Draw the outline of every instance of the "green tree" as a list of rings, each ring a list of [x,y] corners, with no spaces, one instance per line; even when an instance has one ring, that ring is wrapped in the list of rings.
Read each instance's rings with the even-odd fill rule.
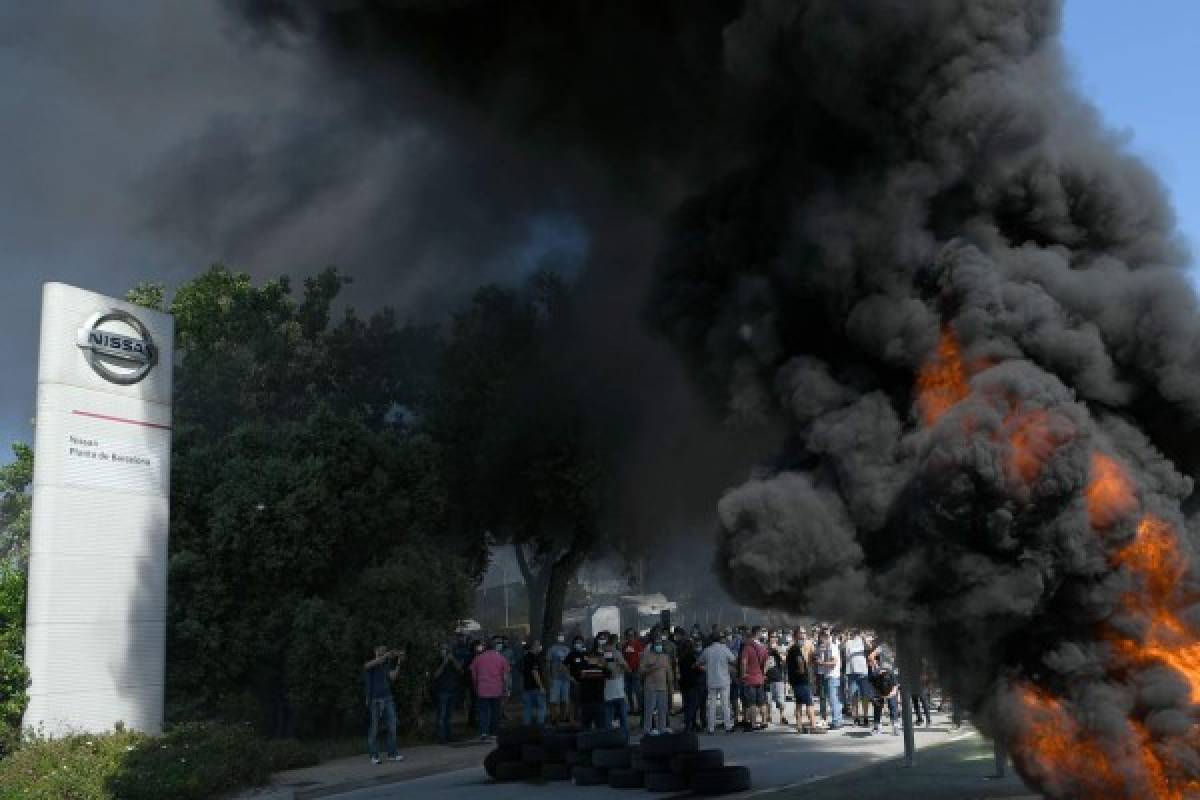
[[[24,443],[16,443],[11,446],[15,457],[11,463],[0,467],[0,562],[8,564],[23,573],[27,567],[32,505],[32,496],[30,491],[33,475],[33,449]]]
[[[454,318],[440,373],[440,391],[433,422],[434,434],[446,449],[446,477],[453,513],[452,524],[466,542],[475,537],[513,546],[527,588],[532,634],[545,639],[560,627],[568,584],[584,561],[598,551],[601,501],[606,485],[605,451],[589,426],[583,399],[585,386],[578,365],[577,339],[571,329],[571,296],[569,287],[552,273],[539,273],[518,289],[487,287],[477,292],[469,306]]]
[[[349,311],[335,324],[331,307],[347,279],[331,269],[305,281],[303,296],[294,300],[287,278],[255,286],[247,276],[217,266],[177,291],[170,308],[176,319],[177,355],[169,590],[168,701],[172,718],[249,719],[271,734],[308,734],[359,729],[364,715],[361,669],[374,644],[410,642],[426,648],[465,614],[471,589],[465,562],[431,543],[447,515],[440,449],[423,426],[439,344],[434,329],[399,325],[389,310],[362,320]],[[420,702],[424,686],[412,684],[401,701]]]
[[[24,664],[25,618],[28,554],[32,500],[30,492],[33,470],[33,452],[29,446],[19,443],[13,445],[15,461],[0,468],[0,756],[12,749],[19,739],[21,719],[27,702],[28,672]]]

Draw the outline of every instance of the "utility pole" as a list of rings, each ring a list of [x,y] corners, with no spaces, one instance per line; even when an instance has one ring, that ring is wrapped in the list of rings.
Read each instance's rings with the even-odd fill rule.
[[[904,741],[904,762],[906,767],[914,767],[915,751],[915,741],[911,697],[912,680],[919,677],[909,646],[910,642],[901,632],[897,631],[896,638],[898,664],[900,671],[901,699]]]

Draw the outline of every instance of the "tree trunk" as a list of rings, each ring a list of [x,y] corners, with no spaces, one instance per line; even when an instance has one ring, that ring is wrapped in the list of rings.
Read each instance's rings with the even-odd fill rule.
[[[566,594],[570,580],[576,573],[586,558],[593,537],[586,531],[581,530],[576,532],[569,549],[551,564],[546,585],[542,631],[542,639],[544,647],[549,647],[553,638],[561,628]]]
[[[535,569],[536,563],[526,556],[523,545],[514,543],[513,548],[527,591],[527,602],[528,618],[530,626],[530,638],[545,639],[542,632],[545,601],[548,578],[548,569]]]

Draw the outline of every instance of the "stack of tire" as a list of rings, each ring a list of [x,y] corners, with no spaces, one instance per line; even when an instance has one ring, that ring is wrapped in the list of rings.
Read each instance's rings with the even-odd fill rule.
[[[644,736],[633,760],[634,769],[641,771],[645,788],[652,792],[676,792],[690,790],[701,795],[719,795],[748,790],[751,786],[749,770],[743,766],[725,766],[723,750],[715,749],[699,749],[697,736],[690,731],[656,736]]]
[[[618,730],[579,732],[573,729],[545,730],[528,726],[500,731],[496,748],[483,760],[488,776],[500,781],[525,780],[571,780],[578,786],[604,785],[622,789],[644,788],[652,792],[677,792],[689,790],[701,795],[721,795],[750,789],[749,769],[739,766],[725,766],[723,752],[717,749],[699,750],[696,734],[688,732],[643,737],[640,746],[630,746],[626,735]]]
[[[573,748],[576,731],[546,731],[530,725],[501,730],[497,737],[497,747],[484,758],[484,768],[488,775],[495,780],[504,781],[539,779],[550,780],[566,780],[570,778],[570,771],[567,763],[568,751]]]

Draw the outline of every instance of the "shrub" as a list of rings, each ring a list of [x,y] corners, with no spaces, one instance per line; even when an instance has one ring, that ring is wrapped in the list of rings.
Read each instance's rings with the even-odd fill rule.
[[[0,799],[58,800],[199,800],[246,786],[264,784],[272,772],[317,763],[315,754],[293,740],[264,741],[247,727],[193,723],[174,727],[159,738],[122,730],[100,735],[81,734],[55,739],[30,739],[9,757],[0,762]]]

